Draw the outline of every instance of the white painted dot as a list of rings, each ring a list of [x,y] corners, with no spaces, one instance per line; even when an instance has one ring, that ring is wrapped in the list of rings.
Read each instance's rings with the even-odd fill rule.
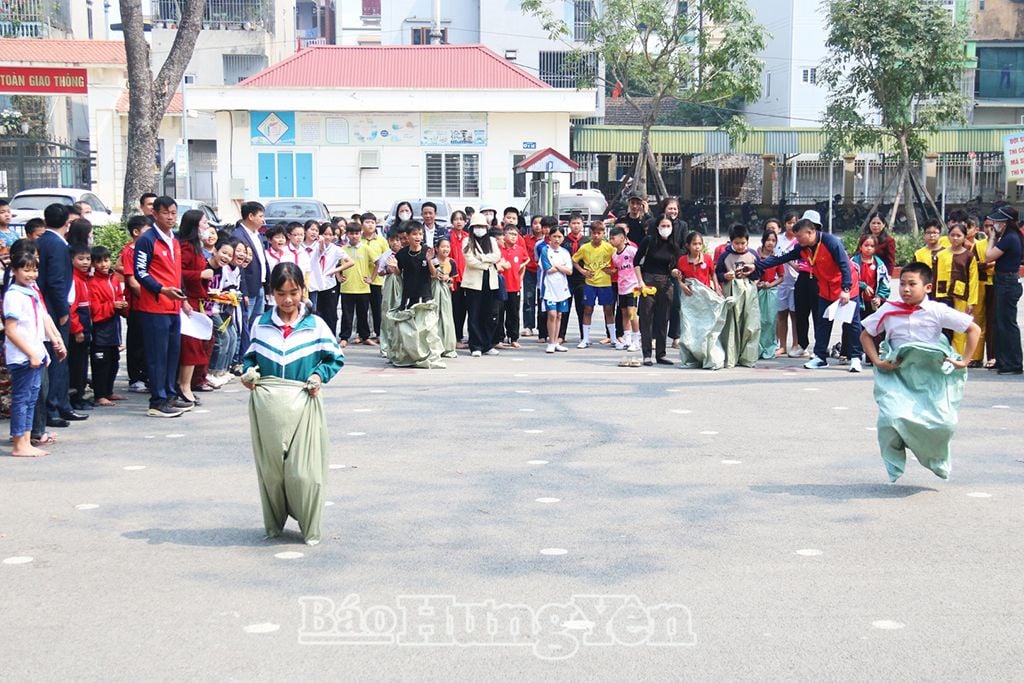
[[[531,408],[522,408],[518,410],[520,411],[518,412],[535,412],[535,409]]]
[[[330,466],[329,464],[329,469],[334,470],[338,470],[346,468],[346,465],[342,464],[331,464]]]
[[[200,409],[191,411],[195,414],[209,414],[211,410],[205,409]]]
[[[524,378],[529,377],[529,374],[525,373],[517,373],[512,376],[519,378]]]
[[[356,437],[360,436],[364,436],[367,434],[364,432],[349,432],[348,431],[347,436],[352,436]]]
[[[166,438],[173,439],[182,438],[186,435],[184,434],[168,434],[167,433]]]
[[[375,389],[370,391],[370,393],[375,394],[383,394],[387,393],[387,391],[382,389]]]
[[[147,439],[153,439],[156,437],[153,435],[146,435],[142,438]]]
[[[539,434],[543,433],[543,430],[535,429],[528,429],[523,431],[526,433],[529,434]]]
[[[225,389],[224,388],[223,393],[239,393],[241,389]]]
[[[801,549],[794,552],[799,555],[808,557],[815,556],[819,556],[823,554],[823,551],[816,549]]]
[[[883,630],[898,630],[906,627],[903,623],[891,620],[877,620],[872,622],[872,627]]]
[[[833,406],[833,410],[841,411],[848,410],[848,406]]]
[[[560,498],[548,497],[535,498],[535,502],[549,504],[560,502]]]
[[[136,471],[145,469],[145,466],[139,465],[129,465],[131,466],[127,466],[123,467],[123,470],[130,471]]]
[[[333,506],[336,504],[332,501],[325,501],[324,506],[327,507]]]
[[[715,431],[707,430],[705,431],[701,431],[700,434],[703,435],[716,435],[720,432]]]
[[[75,506],[76,509],[81,511],[92,510],[99,508],[99,504],[86,503],[82,503],[84,504],[79,504]]]
[[[304,557],[303,553],[295,551],[284,551],[274,555],[275,558],[280,559],[286,560],[297,559]]]
[[[669,411],[674,414],[684,415],[688,414],[692,414],[692,411],[687,409],[673,409]]]
[[[547,556],[557,556],[566,555],[568,551],[562,548],[545,548],[540,550],[540,554]]]
[[[993,494],[982,492],[972,492],[967,494],[968,497],[977,498],[991,498]]]
[[[522,358],[511,358],[512,362],[522,362],[525,360]]]
[[[665,390],[667,391],[665,392],[672,393],[679,393],[683,390],[676,388],[669,388]]]
[[[1010,409],[1010,406],[1006,405],[998,404],[991,407],[994,409]]]
[[[595,625],[595,623],[587,620],[569,620],[562,623],[561,625],[564,629],[571,630],[587,630],[592,629]]]
[[[742,463],[743,462],[739,460],[729,459],[723,459],[722,461],[721,459],[721,464],[728,465],[737,465]]]
[[[276,632],[280,629],[280,625],[271,623],[258,623],[256,624],[252,624],[245,626],[243,630],[247,633],[254,634],[263,634]]]
[[[545,460],[530,460],[526,462],[528,463],[526,464],[536,465],[544,465],[549,464],[549,461]]]
[[[520,394],[528,394],[533,393],[529,390],[515,390],[515,393]]]
[[[34,558],[27,556],[14,556],[3,559],[2,563],[6,565],[17,565],[31,563]]]
[[[370,408],[356,408],[351,412],[358,413],[368,413],[372,411],[372,409]]]
[[[804,388],[804,391],[809,392],[815,392],[819,391],[819,388],[811,387],[808,387]]]
[[[868,431],[877,432],[877,428],[875,427],[866,427],[865,429]]]

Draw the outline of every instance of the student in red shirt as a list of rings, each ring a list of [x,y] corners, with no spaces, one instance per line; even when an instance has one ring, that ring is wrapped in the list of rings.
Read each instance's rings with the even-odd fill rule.
[[[454,263],[456,274],[452,277],[451,292],[452,315],[454,324],[457,348],[468,348],[468,344],[462,341],[465,337],[465,325],[467,314],[467,306],[465,292],[461,286],[462,279],[465,268],[465,258],[464,247],[469,235],[465,230],[468,220],[464,210],[455,210],[450,217],[450,231],[448,237],[451,247],[451,259]]]
[[[131,241],[123,247],[120,257],[121,269],[124,279],[127,304],[127,332],[125,342],[125,350],[129,387],[131,393],[145,393],[147,389],[147,377],[145,351],[143,339],[142,324],[138,308],[138,299],[141,292],[141,287],[134,275],[135,244],[141,234],[151,227],[150,218],[144,215],[137,215],[128,219],[127,228]]]
[[[84,396],[87,380],[92,328],[88,279],[91,263],[90,249],[87,244],[76,243],[70,246],[73,270],[72,302],[69,310],[70,330],[70,342],[68,352],[69,384],[72,408],[77,411],[84,410],[91,410],[95,404],[85,400]]]
[[[507,292],[507,298],[499,307],[496,337],[504,337],[512,348],[521,348],[518,341],[520,334],[520,310],[523,275],[528,263],[529,256],[520,240],[520,236],[516,225],[506,225],[504,229],[504,242],[500,248],[503,260],[510,265],[502,272]]]
[[[89,280],[90,307],[93,329],[91,352],[92,384],[96,404],[107,407],[115,405],[114,401],[125,400],[124,396],[114,393],[114,384],[119,365],[119,347],[121,342],[120,321],[127,308],[123,287],[112,271],[110,252],[105,246],[94,246],[91,251],[93,273]]]
[[[685,245],[688,252],[679,258],[676,268],[671,275],[681,282],[682,293],[687,296],[691,296],[693,292],[690,286],[686,284],[685,279],[695,279],[720,294],[720,287],[714,275],[714,263],[711,256],[704,252],[704,245],[703,236],[697,231],[690,231],[685,238]]]

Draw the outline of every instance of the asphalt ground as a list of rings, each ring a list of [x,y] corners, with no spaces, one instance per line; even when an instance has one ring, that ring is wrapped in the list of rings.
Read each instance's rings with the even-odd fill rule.
[[[438,371],[389,369],[370,347],[348,348],[346,369],[324,390],[330,433],[330,479],[322,545],[305,547],[292,521],[283,538],[265,542],[248,428],[247,393],[237,382],[203,398],[202,408],[172,421],[144,417],[145,396],[134,395],[118,409],[95,409],[88,421],[62,430],[49,458],[0,458],[0,669],[5,680],[326,680],[886,679],[990,680],[1019,678],[1024,612],[1022,597],[1024,448],[1020,447],[1024,381],[971,370],[948,483],[911,461],[900,485],[890,486],[875,441],[871,370],[855,376],[838,367],[809,372],[792,358],[759,363],[757,368],[717,371],[616,367],[621,353],[602,347],[550,356],[528,339],[521,350],[483,358],[460,357]]]

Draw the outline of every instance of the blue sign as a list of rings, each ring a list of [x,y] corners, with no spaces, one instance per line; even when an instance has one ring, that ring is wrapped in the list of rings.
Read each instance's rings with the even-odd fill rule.
[[[527,150],[535,150],[537,147],[537,143],[532,141],[528,142],[522,142],[522,149]]]
[[[280,145],[295,146],[295,112],[276,112],[254,111],[250,113],[251,145]]]

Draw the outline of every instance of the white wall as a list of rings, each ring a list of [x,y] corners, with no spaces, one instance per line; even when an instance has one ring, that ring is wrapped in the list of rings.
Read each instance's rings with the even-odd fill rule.
[[[250,140],[249,112],[221,112],[216,113],[218,128],[218,188],[221,217],[236,219],[238,206],[242,199],[269,199],[258,196],[257,153],[279,151],[312,152],[314,169],[314,196],[327,204],[334,214],[350,213],[357,210],[371,210],[382,216],[397,199],[426,197],[425,154],[435,152],[480,153],[480,197],[447,197],[453,206],[492,204],[503,206],[510,204],[523,205],[526,199],[513,199],[512,153],[523,154],[523,141],[534,142],[538,150],[549,146],[566,153],[569,147],[569,113],[492,113],[488,115],[488,138],[486,146],[448,147],[381,147],[381,165],[379,169],[359,169],[358,158],[359,150],[372,147],[358,144],[311,147],[253,146]],[[244,183],[244,193],[232,192],[232,178]]]
[[[433,0],[383,0],[382,5],[381,22],[382,40],[383,44],[392,44],[405,45],[412,44],[411,34],[412,28],[428,28],[432,19]],[[480,42],[480,4],[488,4],[476,0],[444,0],[441,4],[442,28],[448,29],[448,43],[453,44],[474,44]]]

